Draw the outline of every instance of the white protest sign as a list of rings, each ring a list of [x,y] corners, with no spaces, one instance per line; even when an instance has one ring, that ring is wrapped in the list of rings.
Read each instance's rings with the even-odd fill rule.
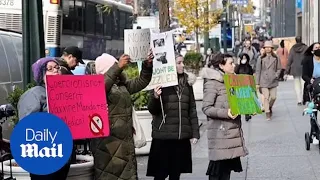
[[[125,29],[124,32],[124,50],[125,54],[127,54],[131,57],[131,61],[133,62],[142,61],[146,60],[147,57],[149,52],[150,46],[150,29],[138,29],[134,30],[130,29]]]
[[[151,43],[150,41],[152,51],[154,55],[153,66],[153,72],[152,79],[148,86],[145,90],[155,89],[154,88],[160,85],[163,87],[168,87],[177,85],[178,83],[176,67],[174,47],[173,38],[173,32],[171,31],[166,31],[168,32],[159,33],[155,33],[151,32]]]

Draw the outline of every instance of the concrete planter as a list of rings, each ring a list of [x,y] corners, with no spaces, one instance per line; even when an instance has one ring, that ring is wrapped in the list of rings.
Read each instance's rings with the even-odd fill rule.
[[[77,155],[77,160],[83,161],[81,160],[89,161],[84,163],[78,164],[72,164],[70,168],[67,180],[93,180],[93,157],[88,155]],[[13,166],[12,169],[13,177],[17,180],[30,180],[30,176],[29,173],[20,167]],[[4,167],[3,167],[5,178],[9,176],[10,174],[10,161],[4,161]],[[12,159],[12,163],[15,163],[14,159],[13,161]],[[1,171],[1,167],[0,165],[0,169]]]
[[[204,100],[203,99],[203,79],[201,77],[197,77],[197,79],[194,85],[193,86],[194,93],[195,99],[195,100],[200,101]]]
[[[144,132],[144,134],[146,138],[147,143],[146,146],[145,146],[141,148],[136,148],[135,151],[137,155],[148,155],[150,151],[151,143],[152,139],[151,135],[152,131],[152,116],[147,109],[142,111],[136,111],[136,113],[138,117],[140,123]]]

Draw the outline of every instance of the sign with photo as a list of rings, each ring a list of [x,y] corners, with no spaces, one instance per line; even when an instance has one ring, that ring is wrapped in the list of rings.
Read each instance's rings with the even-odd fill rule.
[[[131,57],[131,61],[133,62],[142,61],[146,60],[147,57],[149,52],[150,46],[150,29],[138,29],[134,30],[130,29],[125,29],[124,32],[124,50],[125,54],[127,54]]]
[[[151,32],[151,36],[150,41],[152,51],[154,56],[153,65],[153,73],[151,82],[145,90],[155,89],[154,88],[160,85],[163,87],[168,87],[177,85],[178,83],[176,67],[174,47],[173,38],[173,32],[171,31],[166,31],[168,32],[158,33]],[[139,71],[141,71],[141,66],[139,66]]]

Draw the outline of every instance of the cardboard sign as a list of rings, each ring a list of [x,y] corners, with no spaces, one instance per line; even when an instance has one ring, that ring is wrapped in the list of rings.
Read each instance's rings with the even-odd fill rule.
[[[103,75],[56,75],[54,76],[46,76],[47,101],[48,103],[48,112],[57,116],[64,120],[69,127],[72,133],[73,139],[82,139],[102,137],[109,136],[110,131],[109,126],[108,110],[107,105],[105,87]]]
[[[153,65],[153,73],[151,81],[147,87],[143,90],[148,90],[153,89],[158,86],[160,85],[163,87],[168,87],[177,85],[178,83],[175,58],[173,38],[173,32],[171,31],[166,31],[168,32],[159,33],[155,33],[151,32],[151,48],[154,56]],[[141,70],[141,63],[138,62],[139,73]]]
[[[130,56],[132,62],[142,61],[146,60],[147,57],[149,52],[150,46],[150,29],[139,29],[135,30],[129,29],[125,29],[124,32],[124,52]]]
[[[228,99],[229,104],[232,114],[243,114],[241,115],[249,114],[247,115],[258,113],[258,114],[262,113],[261,108],[261,104],[257,95],[256,86],[254,76],[248,75],[225,75],[224,78]]]

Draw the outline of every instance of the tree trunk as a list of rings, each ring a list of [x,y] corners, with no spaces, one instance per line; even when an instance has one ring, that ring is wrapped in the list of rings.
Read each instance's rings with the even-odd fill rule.
[[[196,35],[195,39],[196,37],[196,52],[199,53],[200,53],[199,39],[199,32],[198,27],[195,32],[195,37]]]
[[[169,7],[169,0],[158,0],[157,3],[158,1],[159,13],[159,22],[160,32],[164,32],[170,30],[170,24]]]

